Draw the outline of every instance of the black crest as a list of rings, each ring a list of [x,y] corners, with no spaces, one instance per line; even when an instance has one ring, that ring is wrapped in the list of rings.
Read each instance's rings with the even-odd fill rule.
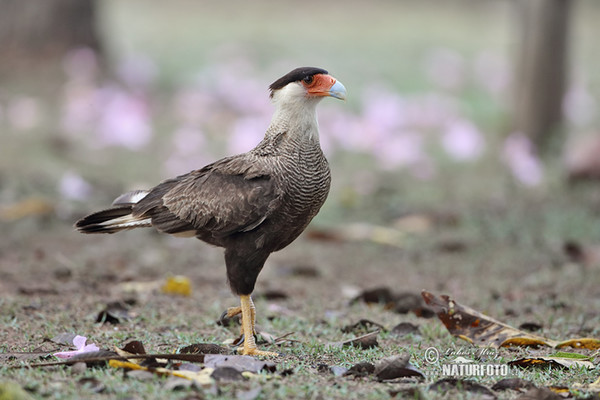
[[[300,67],[293,70],[287,74],[277,80],[271,84],[269,88],[271,92],[271,98],[274,91],[280,89],[284,87],[288,84],[294,82],[301,81],[307,77],[312,76],[318,74],[328,74],[328,71],[320,68],[312,67]]]

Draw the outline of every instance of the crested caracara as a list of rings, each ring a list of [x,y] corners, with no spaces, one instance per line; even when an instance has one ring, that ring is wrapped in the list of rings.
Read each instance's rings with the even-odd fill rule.
[[[241,354],[270,356],[278,354],[258,350],[254,339],[255,309],[251,297],[257,277],[269,255],[289,245],[303,231],[325,202],[330,186],[330,169],[320,147],[316,105],[326,96],[345,99],[346,93],[345,87],[323,69],[310,67],[296,68],[270,85],[270,96],[275,108],[271,123],[262,141],[253,149],[245,153],[224,158],[202,168],[163,182],[149,190],[133,191],[120,196],[114,201],[111,208],[91,214],[76,222],[75,228],[83,233],[111,233],[141,227],[153,227],[159,231],[177,236],[195,237],[210,244],[224,248],[227,276],[232,292],[240,297],[241,306],[228,309],[228,315],[241,314],[244,343],[238,350]]]

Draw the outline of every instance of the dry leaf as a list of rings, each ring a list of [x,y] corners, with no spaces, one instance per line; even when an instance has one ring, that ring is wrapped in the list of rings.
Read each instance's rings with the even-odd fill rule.
[[[376,330],[387,331],[381,324],[371,321],[367,319],[362,319],[354,324],[345,326],[340,330],[344,333],[353,333],[355,334],[367,332],[368,333],[374,331],[372,330]]]
[[[547,388],[533,388],[528,391],[517,398],[516,400],[562,400],[563,398],[558,394]]]
[[[10,381],[4,381],[0,383],[0,399],[13,400],[33,400],[33,397],[18,384],[18,383]]]
[[[415,334],[419,332],[419,327],[411,323],[407,322],[403,322],[393,327],[391,331],[391,335],[400,337],[405,336],[409,334]]]
[[[559,343],[554,347],[559,348],[569,347],[578,348],[589,349],[591,350],[600,349],[600,339],[590,338],[578,338],[580,339],[575,339],[567,340]]]
[[[517,391],[521,391],[523,392],[532,388],[535,388],[535,385],[530,381],[519,378],[506,378],[497,382],[492,386],[492,390],[499,391],[509,390],[509,389]]]
[[[385,380],[389,380],[406,377],[417,377],[422,378],[425,376],[418,369],[409,363],[410,356],[391,356],[383,359],[375,365],[374,375],[381,381]]]
[[[225,347],[210,343],[197,343],[185,347],[180,349],[179,352],[181,354],[226,354],[231,353],[229,349]]]
[[[333,228],[325,230],[321,230],[313,228],[307,232],[307,237],[314,240],[339,242],[348,241],[365,241],[397,247],[403,246],[406,233],[400,230],[393,228],[362,223],[353,223],[337,228]]]
[[[371,374],[374,373],[375,369],[375,365],[371,363],[367,362],[362,362],[354,365],[347,371],[345,375],[351,375],[357,377],[363,377]]]
[[[104,324],[104,323],[117,324],[130,320],[132,316],[130,315],[129,310],[129,306],[123,302],[119,301],[115,301],[110,303],[106,305],[105,309],[99,312],[96,318],[96,322]]]
[[[172,294],[176,295],[189,296],[192,294],[191,283],[190,279],[184,276],[178,275],[168,277],[166,281],[162,287],[161,286],[161,291],[166,294]]]
[[[448,378],[444,378],[436,382],[429,386],[429,391],[435,391],[443,393],[446,393],[454,389],[458,389],[483,395],[489,398],[496,398],[495,394],[488,388],[471,380],[466,379]]]
[[[432,307],[451,334],[462,338],[476,345],[496,348],[513,344],[520,345],[528,345],[535,344],[540,345],[553,346],[558,343],[542,337],[524,332],[505,324],[479,312],[455,302],[448,296],[444,295],[437,297],[429,292],[423,291],[422,295],[426,303]]]
[[[54,208],[53,204],[46,200],[39,198],[35,198],[28,198],[13,204],[0,206],[0,220],[9,221],[17,220],[29,216],[41,216],[48,215],[54,212]]]
[[[378,346],[377,337],[379,330],[351,339],[345,341],[330,343],[329,346],[336,347],[352,346],[360,348],[365,349],[373,348]]]
[[[588,360],[584,360],[575,358],[559,357],[540,357],[532,357],[515,360],[508,363],[509,366],[528,367],[553,367],[562,368],[581,367],[590,369],[594,369],[594,364]]]

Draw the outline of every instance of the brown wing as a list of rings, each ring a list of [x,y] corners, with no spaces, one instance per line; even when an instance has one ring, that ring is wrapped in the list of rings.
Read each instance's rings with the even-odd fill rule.
[[[134,207],[134,215],[151,215],[153,225],[160,230],[169,233],[178,233],[190,231],[209,232],[215,237],[221,237],[237,232],[249,231],[260,225],[280,204],[281,194],[270,175],[240,162],[236,159],[230,158],[174,179],[166,181],[155,188]]]

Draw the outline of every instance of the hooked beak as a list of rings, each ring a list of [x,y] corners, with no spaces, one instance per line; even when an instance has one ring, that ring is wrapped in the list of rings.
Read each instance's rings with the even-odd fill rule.
[[[346,89],[342,83],[336,80],[334,84],[331,87],[328,92],[329,96],[342,100],[346,101]]]

